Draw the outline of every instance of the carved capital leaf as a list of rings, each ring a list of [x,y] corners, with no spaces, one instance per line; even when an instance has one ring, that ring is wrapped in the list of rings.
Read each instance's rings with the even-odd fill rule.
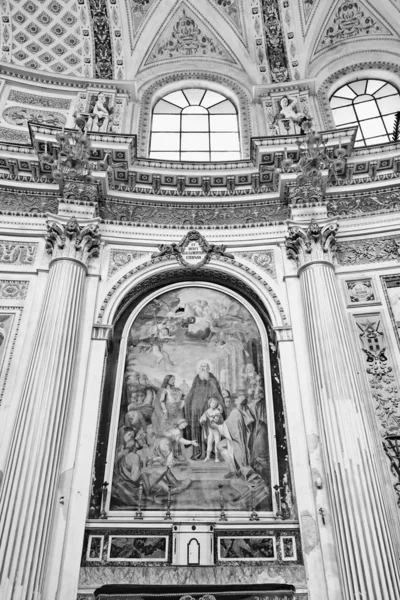
[[[336,251],[336,234],[338,230],[338,226],[337,222],[326,223],[321,225],[313,218],[308,226],[302,225],[290,225],[288,229],[288,235],[285,241],[286,249],[288,258],[294,260],[300,267],[308,263],[319,260],[334,262]]]
[[[72,219],[65,223],[50,218],[47,222],[46,247],[47,252],[54,258],[69,258],[79,260],[87,266],[91,258],[99,256],[100,240],[100,235],[98,222],[94,220],[93,222],[80,225],[75,216],[70,218]]]

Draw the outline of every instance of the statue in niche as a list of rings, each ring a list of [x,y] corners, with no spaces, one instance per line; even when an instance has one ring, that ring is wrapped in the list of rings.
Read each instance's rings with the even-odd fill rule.
[[[87,115],[87,128],[89,131],[100,132],[112,131],[113,115],[113,108],[109,106],[110,102],[110,98],[106,96],[102,91],[97,97],[93,96],[90,103]]]
[[[311,129],[312,117],[303,112],[298,109],[298,102],[297,98],[291,98],[285,95],[278,101],[279,105],[279,109],[272,120],[271,128],[275,130],[277,134],[290,134],[297,133],[299,128],[301,134],[305,134]],[[279,131],[280,127],[278,125],[283,124],[284,131]]]

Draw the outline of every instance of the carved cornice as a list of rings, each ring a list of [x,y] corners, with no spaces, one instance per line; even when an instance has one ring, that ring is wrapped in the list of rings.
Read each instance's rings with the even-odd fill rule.
[[[339,227],[338,223],[335,221],[326,222],[321,225],[313,218],[308,226],[293,223],[289,224],[288,235],[285,241],[286,249],[288,258],[294,260],[300,268],[301,267],[313,262],[334,262],[336,253],[336,234]]]
[[[67,222],[62,222],[56,216],[48,215],[50,217],[47,222],[46,249],[53,259],[66,258],[79,261],[88,266],[90,259],[99,256],[100,238],[98,219],[94,219],[81,226],[75,217],[70,218]]]

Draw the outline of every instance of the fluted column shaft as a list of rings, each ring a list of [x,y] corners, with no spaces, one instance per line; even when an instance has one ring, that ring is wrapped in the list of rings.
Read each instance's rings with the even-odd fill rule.
[[[398,564],[380,485],[375,452],[369,430],[363,398],[350,338],[339,296],[332,261],[335,229],[331,226],[324,239],[322,228],[318,240],[317,227],[314,222],[310,235],[297,237],[296,241],[300,280],[306,319],[306,325],[313,375],[313,381],[318,409],[321,435],[324,451],[329,491],[340,566],[344,597],[348,599],[383,600],[393,600],[400,597],[400,585]],[[293,234],[288,246],[289,254],[294,251]]]
[[[70,238],[55,236],[49,250],[59,255],[50,264],[48,282],[41,310],[35,342],[28,369],[17,416],[0,495],[0,597],[4,600],[29,600],[41,598],[42,578],[48,550],[47,546],[52,519],[52,512],[58,480],[60,463],[79,332],[79,323],[87,269],[81,253],[76,259],[76,250],[93,242],[93,235],[77,241],[77,234],[82,229],[75,223],[77,228],[75,234],[71,233]],[[60,225],[61,235],[65,229]]]

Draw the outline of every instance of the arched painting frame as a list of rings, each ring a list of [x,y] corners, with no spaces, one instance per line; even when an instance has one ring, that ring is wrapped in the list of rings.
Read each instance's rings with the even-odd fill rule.
[[[247,515],[255,505],[259,513],[272,516],[276,511],[273,487],[278,484],[277,456],[267,332],[259,314],[242,296],[227,288],[213,283],[182,282],[170,285],[151,293],[136,306],[127,320],[121,338],[111,419],[105,478],[110,483],[106,509],[110,517],[133,517],[137,510],[140,492],[142,509],[148,517],[161,517],[166,509],[169,487],[172,511],[175,516],[194,514],[200,518],[216,517],[220,510],[220,488],[221,484],[225,511],[236,518]],[[208,379],[205,384],[196,371],[202,361],[208,365]],[[231,392],[231,405],[221,398],[224,388]],[[210,402],[210,396],[216,396],[216,402]],[[195,450],[200,460],[193,460]],[[197,441],[199,446],[186,443]]]

